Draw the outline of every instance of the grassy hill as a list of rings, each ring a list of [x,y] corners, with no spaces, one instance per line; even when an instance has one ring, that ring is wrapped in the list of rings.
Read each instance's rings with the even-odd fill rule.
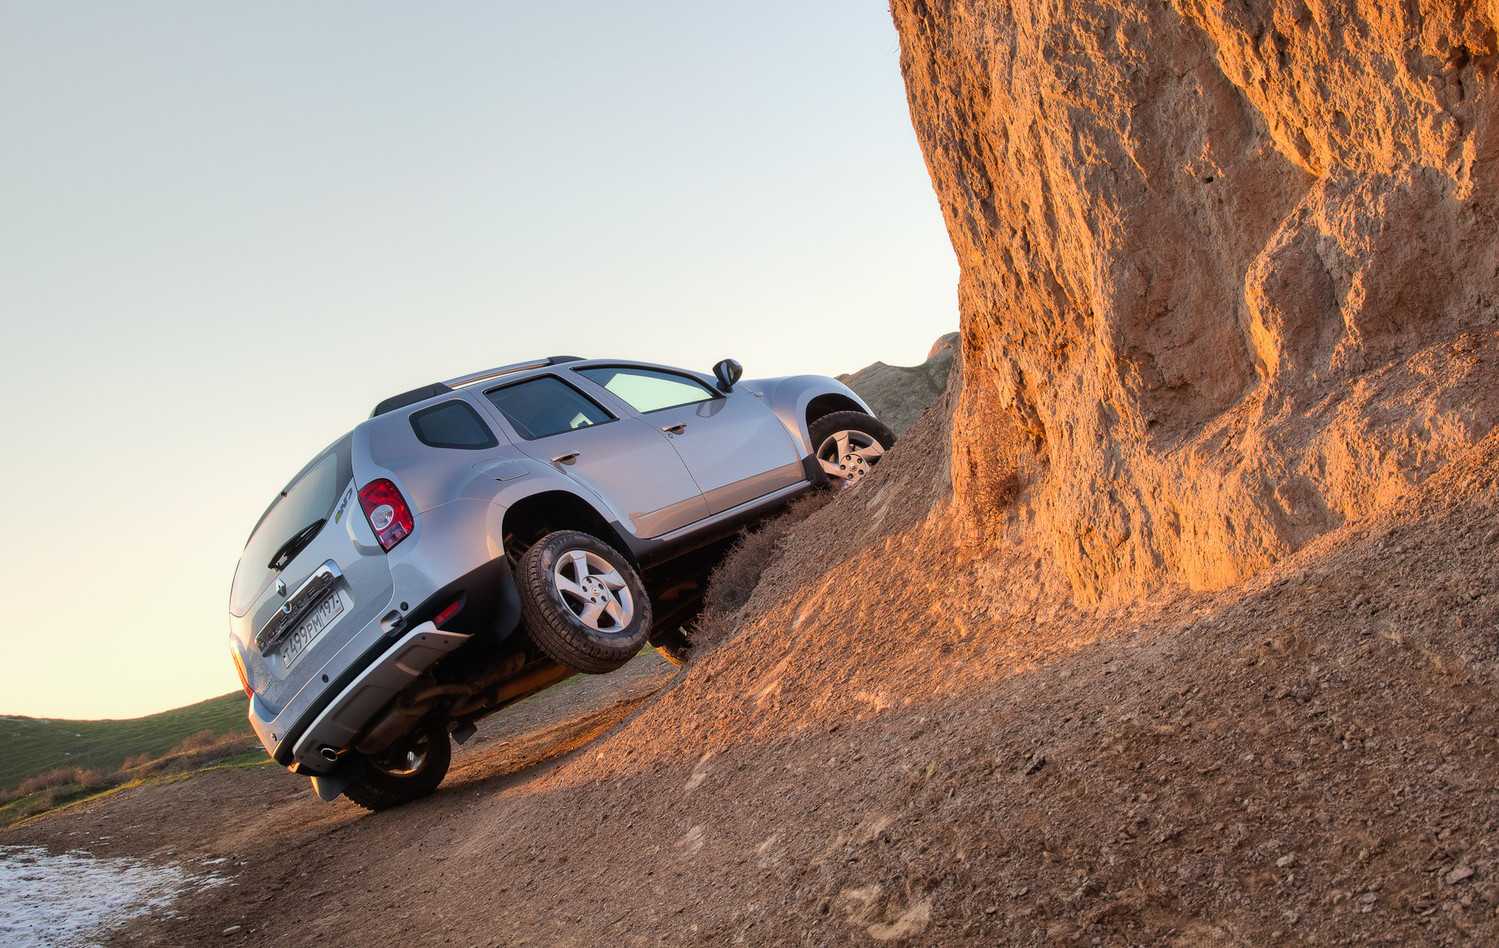
[[[206,731],[214,734],[249,733],[244,695],[238,691],[187,706],[139,718],[119,720],[74,720],[0,716],[0,742],[8,751],[0,757],[0,790],[12,788],[30,776],[61,768],[82,768],[107,772],[116,770],[127,758],[141,756],[158,757],[189,737]]]

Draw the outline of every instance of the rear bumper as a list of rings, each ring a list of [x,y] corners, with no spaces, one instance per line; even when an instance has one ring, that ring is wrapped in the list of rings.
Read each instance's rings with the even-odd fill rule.
[[[371,677],[380,669],[402,662],[403,645],[419,630],[432,627],[431,616],[460,595],[466,603],[458,618],[437,634],[457,636],[460,644],[475,636],[505,637],[515,628],[519,618],[519,597],[506,560],[502,556],[483,564],[426,596],[408,614],[410,632],[393,634],[377,619],[351,637],[339,654],[321,668],[321,681],[316,677],[284,706],[276,710],[255,696],[250,701],[249,722],[269,755],[282,765],[309,764],[308,770],[328,770],[319,753],[322,743],[312,745],[313,761],[303,761],[297,754],[306,736],[357,682],[385,680]],[[355,712],[346,710],[338,719],[348,723]],[[380,709],[376,707],[356,727],[361,727]],[[348,743],[330,742],[337,748]],[[432,656],[433,662],[448,652]]]
[[[392,648],[357,676],[335,696],[296,741],[291,757],[299,772],[321,773],[333,771],[337,761],[323,758],[324,748],[337,753],[347,747],[382,708],[440,659],[470,640],[470,635],[439,630],[428,620],[401,637]]]

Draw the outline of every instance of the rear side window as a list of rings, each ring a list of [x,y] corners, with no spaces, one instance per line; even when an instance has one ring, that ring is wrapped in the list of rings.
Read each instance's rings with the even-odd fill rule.
[[[573,387],[552,376],[543,376],[489,391],[485,394],[513,426],[521,437],[532,440],[605,423],[614,419],[605,410]]]
[[[591,367],[575,370],[580,374],[593,381],[627,403],[638,412],[644,413],[712,400],[717,396],[696,380],[678,374],[631,367]]]
[[[410,420],[414,433],[421,442],[431,447],[476,450],[496,447],[498,443],[493,433],[471,406],[461,400],[448,402],[413,413]]]
[[[234,615],[244,615],[279,571],[273,564],[279,553],[293,552],[282,548],[294,540],[303,547],[313,539],[330,516],[342,491],[352,478],[350,451],[351,439],[347,436],[312,461],[273,500],[256,525],[242,553],[231,588],[230,609]]]

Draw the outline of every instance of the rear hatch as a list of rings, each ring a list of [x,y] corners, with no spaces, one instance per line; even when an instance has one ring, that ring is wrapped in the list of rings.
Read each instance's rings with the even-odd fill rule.
[[[230,597],[231,628],[250,686],[267,711],[274,716],[353,636],[386,608],[393,590],[388,564],[355,499],[349,434],[318,455],[273,500],[251,534],[237,567]]]

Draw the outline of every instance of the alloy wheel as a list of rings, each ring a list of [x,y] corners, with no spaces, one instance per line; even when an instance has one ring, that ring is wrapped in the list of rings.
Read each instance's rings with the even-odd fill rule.
[[[590,629],[606,633],[622,633],[630,624],[634,616],[634,603],[627,583],[616,567],[601,555],[589,550],[574,549],[562,553],[557,559],[552,573],[554,585],[564,603],[577,619]]]
[[[884,448],[875,437],[863,431],[849,429],[835,432],[824,439],[816,454],[819,465],[840,488],[846,489],[857,485],[869,472],[884,454]]]

